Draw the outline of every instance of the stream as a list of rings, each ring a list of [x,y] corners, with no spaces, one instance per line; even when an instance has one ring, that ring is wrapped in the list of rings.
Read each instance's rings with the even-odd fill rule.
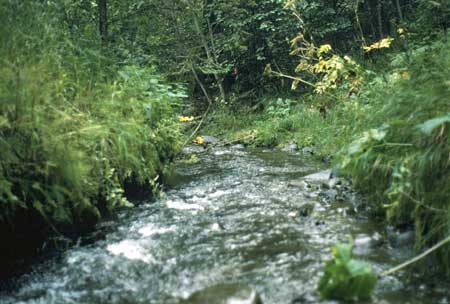
[[[367,219],[365,202],[343,184],[326,185],[327,178],[320,175],[311,178],[306,176],[326,169],[324,164],[304,154],[279,152],[271,150],[247,149],[238,146],[212,149],[206,153],[195,147],[186,149],[199,159],[196,163],[177,163],[174,177],[170,179],[171,188],[159,199],[140,203],[137,207],[120,211],[114,220],[104,220],[89,237],[97,240],[86,245],[73,246],[56,257],[33,266],[31,271],[10,283],[13,288],[0,292],[0,303],[58,304],[77,303],[203,303],[207,304],[222,303],[235,304],[258,303],[230,297],[232,293],[259,295],[263,303],[283,304],[292,303],[336,303],[320,300],[315,291],[325,261],[331,257],[330,248],[338,242],[348,241],[351,236],[355,241],[355,253],[358,258],[369,261],[378,274],[414,256],[410,244],[394,245],[386,234],[386,229]],[[449,303],[449,290],[441,286],[426,286],[408,283],[404,272],[381,279],[378,283],[371,303]]]

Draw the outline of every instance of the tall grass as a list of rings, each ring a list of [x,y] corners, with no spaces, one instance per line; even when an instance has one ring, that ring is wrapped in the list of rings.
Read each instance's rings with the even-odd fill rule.
[[[363,132],[343,153],[342,163],[345,170],[351,174],[358,187],[370,195],[372,202],[377,206],[380,213],[386,215],[388,221],[398,226],[413,226],[416,233],[416,245],[420,248],[434,244],[450,235],[450,59],[448,38],[444,38],[430,45],[418,47],[408,53],[395,56],[392,62],[393,71],[387,75],[377,78],[366,88],[367,94],[361,97],[361,102],[375,110],[367,119],[367,124],[378,127]],[[438,268],[443,269],[450,275],[450,247],[447,246],[435,254],[440,263],[435,264]]]
[[[101,212],[130,204],[123,195],[125,182],[132,181],[148,187],[162,170],[165,164],[173,158],[180,145],[178,125],[174,116],[174,110],[184,94],[181,87],[168,84],[150,67],[139,67],[132,64],[117,66],[107,50],[101,48],[94,35],[79,43],[71,38],[56,10],[49,4],[36,1],[17,1],[7,0],[0,3],[0,224],[3,235],[12,235],[32,229],[33,222],[27,226],[27,220],[58,230],[62,227],[81,223],[99,217]]]

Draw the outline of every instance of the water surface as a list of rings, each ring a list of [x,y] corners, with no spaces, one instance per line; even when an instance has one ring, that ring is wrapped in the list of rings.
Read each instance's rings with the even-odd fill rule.
[[[161,199],[141,204],[135,208],[120,212],[116,221],[100,223],[98,230],[106,231],[104,238],[86,246],[76,246],[68,250],[60,257],[35,266],[31,272],[17,281],[15,290],[0,294],[0,303],[171,303],[178,303],[195,291],[220,283],[234,283],[250,285],[260,294],[264,303],[282,304],[287,303],[320,303],[314,290],[321,273],[324,260],[330,258],[330,247],[337,242],[353,237],[357,244],[356,253],[362,259],[370,261],[378,273],[403,261],[412,254],[412,250],[394,248],[387,242],[383,242],[383,230],[365,217],[363,212],[358,211],[354,200],[336,197],[334,191],[320,189],[320,185],[302,187],[297,184],[304,176],[324,169],[323,164],[303,156],[271,151],[218,148],[208,152],[198,154],[199,162],[195,164],[178,164],[172,188]],[[448,303],[445,288],[423,288],[409,287],[402,283],[402,278],[391,276],[379,281],[372,303]],[[303,211],[306,205],[311,213]]]

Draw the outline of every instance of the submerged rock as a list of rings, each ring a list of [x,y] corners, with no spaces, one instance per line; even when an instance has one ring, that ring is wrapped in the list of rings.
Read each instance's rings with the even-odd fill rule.
[[[206,135],[204,136],[200,136],[203,138],[204,144],[215,144],[219,143],[219,139],[218,139],[215,137]]]
[[[245,146],[242,144],[236,144],[230,147],[233,149],[236,150],[241,150],[245,149]]]
[[[319,195],[322,199],[323,201],[328,203],[336,201],[339,196],[339,192],[335,189],[330,189],[322,191],[321,191]]]
[[[296,297],[291,303],[291,304],[310,303],[317,303],[317,298],[313,293],[311,290],[310,292],[306,292]]]
[[[197,153],[201,153],[205,151],[204,147],[199,145],[188,145],[183,148],[182,153],[187,154]]]
[[[381,235],[377,232],[376,232],[371,235],[365,234],[360,234],[355,237],[354,242],[355,247],[353,252],[357,255],[368,255],[373,252],[373,250],[377,248],[383,243],[383,239]]]
[[[318,183],[323,182],[327,182],[330,178],[331,170],[324,170],[319,172],[305,176],[302,179],[309,182],[316,182]]]
[[[299,210],[299,214],[303,217],[307,217],[311,215],[315,207],[316,206],[312,203],[305,203],[305,204],[301,206]]]
[[[257,292],[252,288],[246,285],[238,284],[220,284],[211,286],[193,293],[193,294],[181,303],[185,304],[262,304],[261,298]]]
[[[396,248],[407,247],[411,247],[414,245],[415,241],[415,232],[412,230],[408,230],[403,232],[395,231],[391,229],[387,229],[389,243],[394,247]]]

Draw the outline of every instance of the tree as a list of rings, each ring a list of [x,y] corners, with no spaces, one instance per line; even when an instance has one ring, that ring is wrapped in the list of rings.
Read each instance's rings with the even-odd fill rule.
[[[107,0],[98,0],[97,2],[98,6],[99,34],[100,32],[101,41],[103,45],[106,45],[108,41],[108,5]]]

